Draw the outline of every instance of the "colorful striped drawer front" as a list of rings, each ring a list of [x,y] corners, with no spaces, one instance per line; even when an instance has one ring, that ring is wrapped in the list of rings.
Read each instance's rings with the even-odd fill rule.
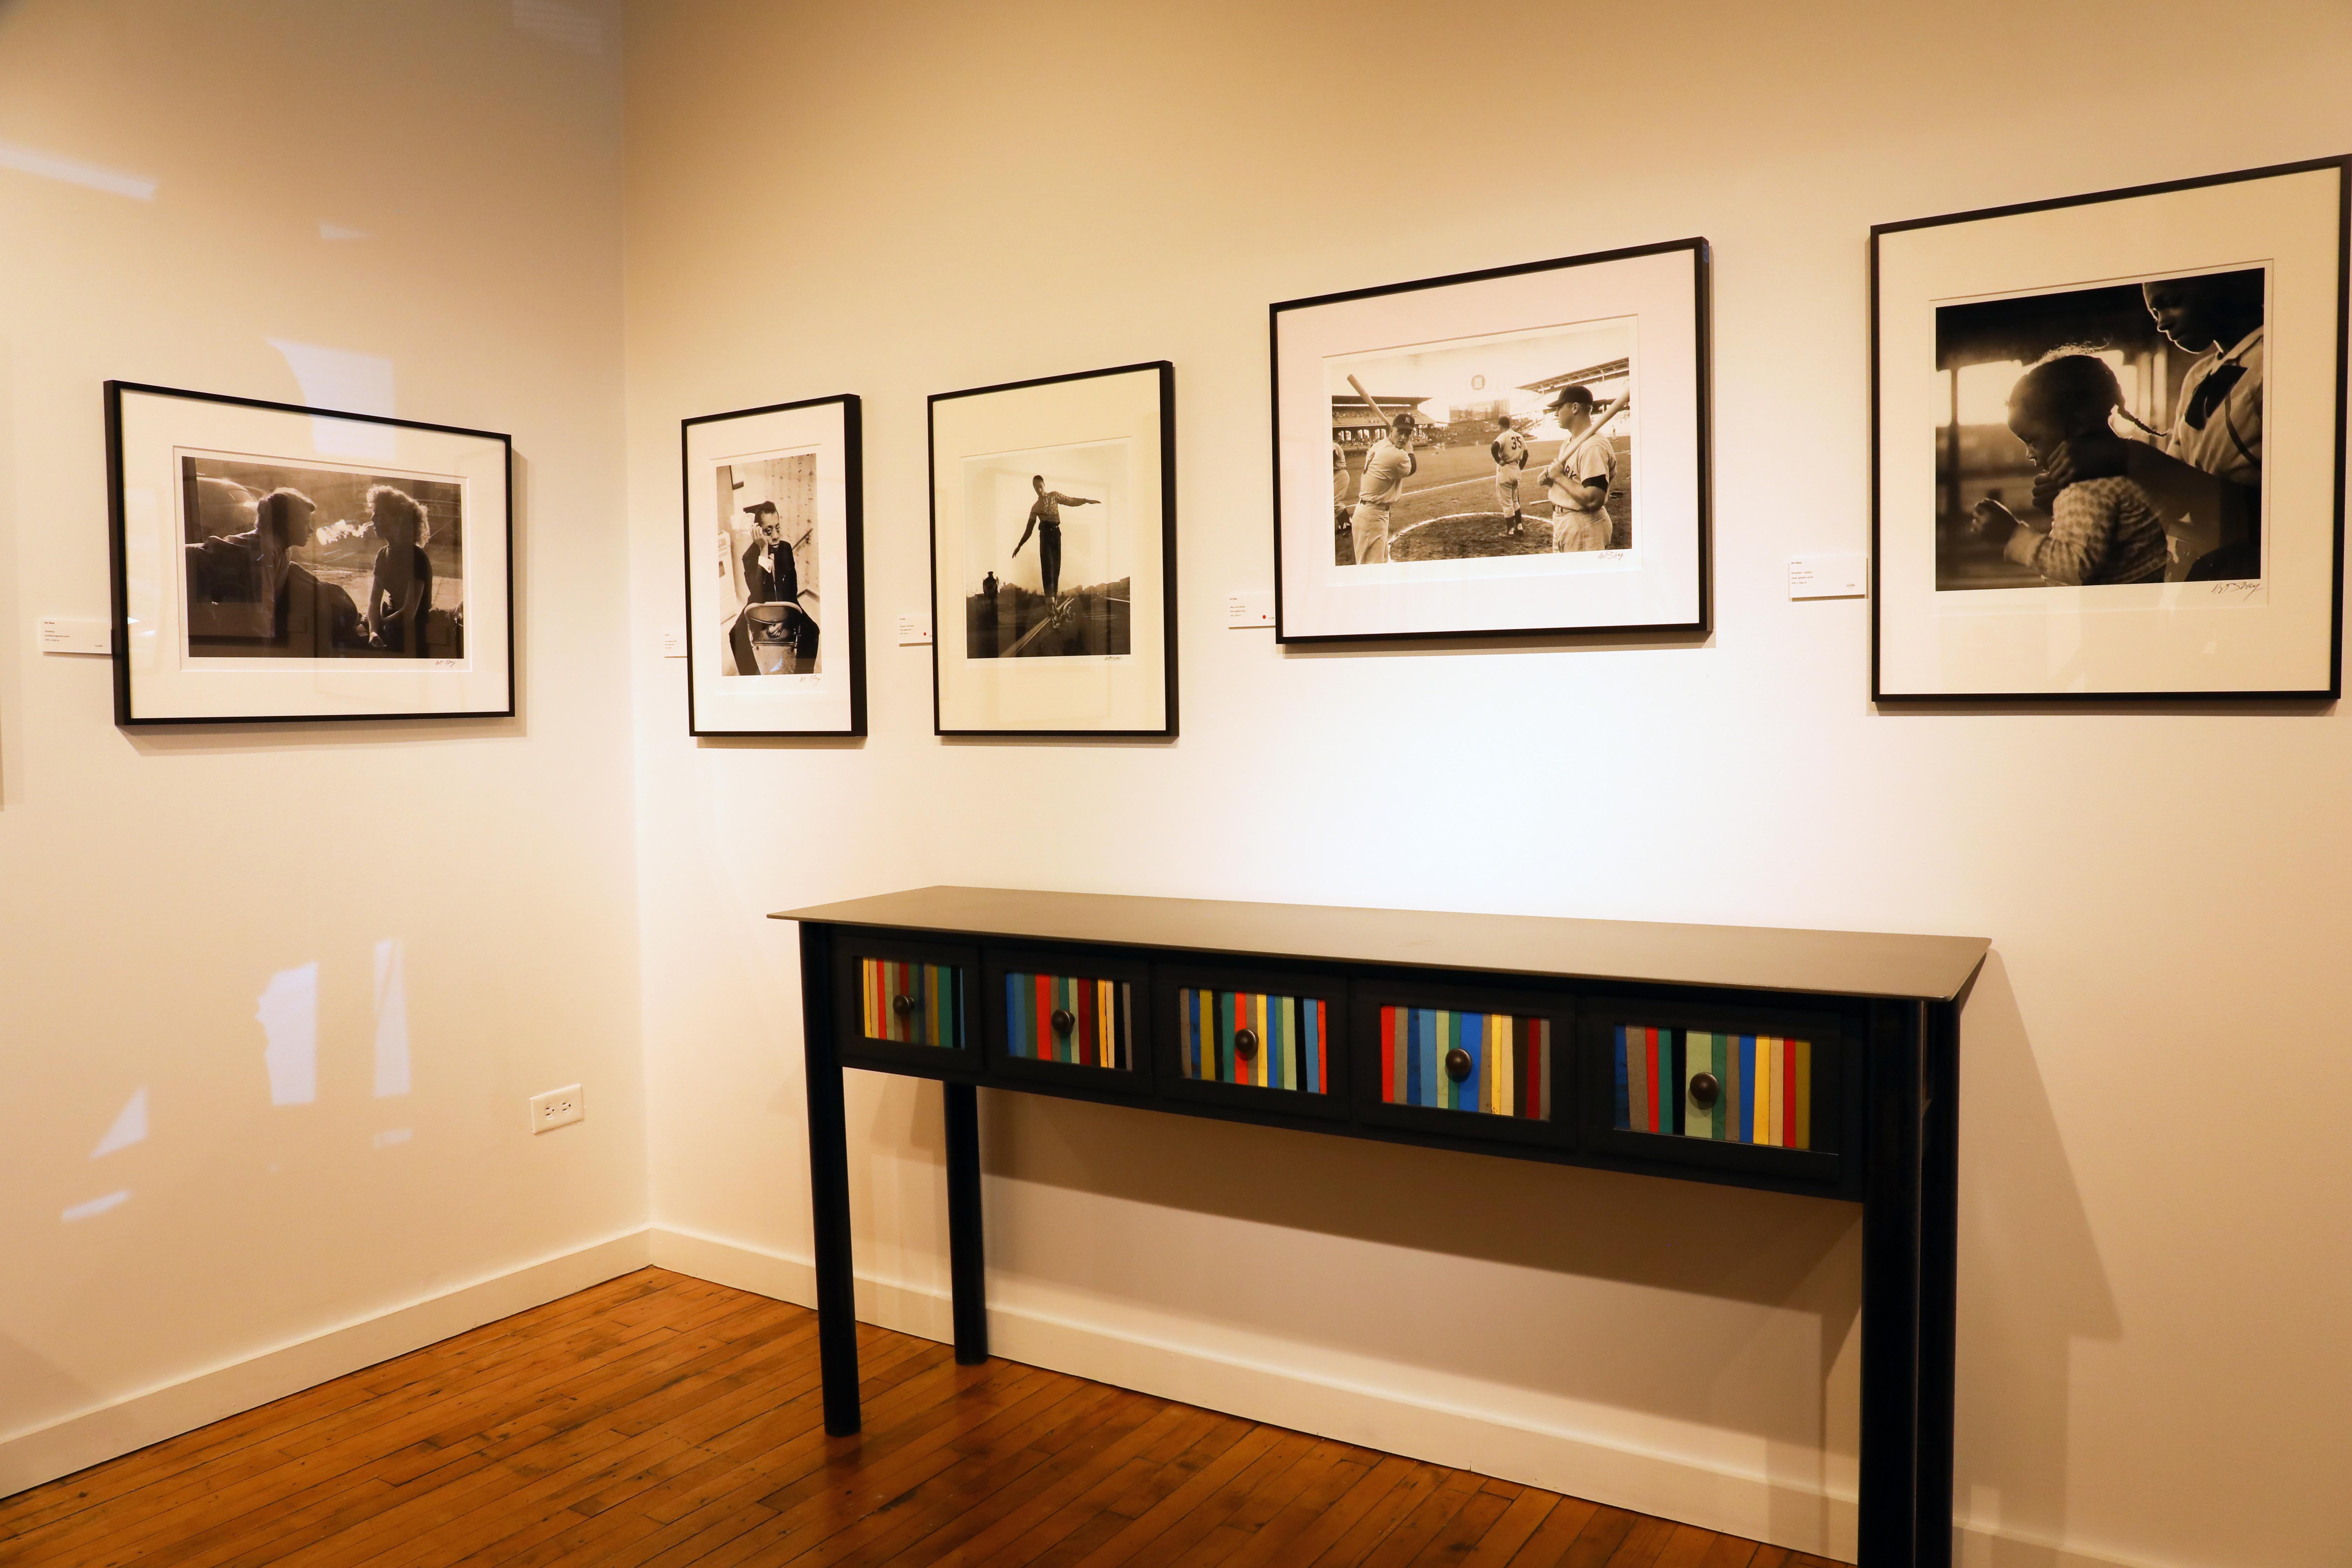
[[[958,967],[870,959],[861,960],[863,1034],[872,1039],[950,1047],[961,1047],[965,1041],[962,970]],[[896,997],[908,997],[912,1007],[902,1015],[894,1005]]]
[[[1413,1008],[1382,1007],[1380,1021],[1381,1097],[1386,1103],[1472,1111],[1537,1121],[1551,1120],[1550,1025],[1549,1019]],[[1457,1083],[1445,1073],[1444,1058],[1459,1047],[1470,1059],[1470,1073]]]
[[[1010,1057],[1098,1068],[1134,1069],[1132,985],[1119,982],[1013,973],[1005,975],[1005,1041]],[[1066,1035],[1055,1030],[1051,1020],[1056,1011],[1068,1011],[1075,1022]]]
[[[1329,1005],[1318,999],[1181,988],[1178,996],[1181,1071],[1186,1079],[1316,1093],[1328,1093]],[[1259,1043],[1252,1056],[1243,1057],[1234,1048],[1234,1034],[1244,1027],[1254,1032]]]
[[[1799,1149],[1811,1148],[1811,1049],[1810,1042],[1770,1036],[1736,1035],[1621,1026],[1614,1030],[1615,1126],[1623,1130],[1675,1134],[1715,1141]],[[1702,1110],[1690,1098],[1689,1084],[1700,1074],[1712,1074],[1720,1085],[1715,1105]]]

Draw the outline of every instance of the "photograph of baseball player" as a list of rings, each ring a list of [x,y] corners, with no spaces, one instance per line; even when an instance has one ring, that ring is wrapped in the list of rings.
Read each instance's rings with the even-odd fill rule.
[[[1278,302],[1270,308],[1275,457],[1276,633],[1283,643],[1644,629],[1704,632],[1709,618],[1709,246],[1692,238]],[[1328,449],[1330,490],[1326,498],[1321,460]]]
[[[1633,543],[1632,453],[1634,321],[1622,319],[1391,351],[1331,356],[1324,368],[1332,410],[1337,511],[1345,477],[1354,479],[1354,500],[1339,521],[1333,560],[1338,566],[1627,549]]]
[[[789,736],[863,735],[861,414],[856,397],[836,396],[687,419],[681,424],[685,503],[688,718],[691,734]]]
[[[710,608],[723,620],[729,655],[719,671],[723,678],[821,674],[815,479],[816,456],[813,451],[740,459],[715,467],[717,546],[721,584]]]
[[[966,658],[1126,656],[1131,647],[1130,577],[1118,563],[1128,538],[1130,455],[1127,440],[1113,440],[976,457],[965,459],[966,574],[978,573],[965,599]]]
[[[1875,697],[2307,695],[2337,688],[2344,457],[2344,289],[2351,273],[2352,160],[2332,160],[1876,226],[1872,240],[1875,348],[1873,663]]]

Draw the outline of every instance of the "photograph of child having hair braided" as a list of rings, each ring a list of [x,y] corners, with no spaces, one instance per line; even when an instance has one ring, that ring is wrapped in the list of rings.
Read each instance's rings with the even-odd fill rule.
[[[2263,575],[2262,448],[2266,268],[2252,267],[1941,306],[1936,311],[1940,426],[1937,432],[1936,585],[1938,592],[2206,581],[2258,581]]]

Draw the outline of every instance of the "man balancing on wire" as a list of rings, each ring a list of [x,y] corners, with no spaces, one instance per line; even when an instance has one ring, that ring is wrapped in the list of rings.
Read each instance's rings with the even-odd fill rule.
[[[1062,551],[1060,507],[1101,503],[1094,498],[1075,497],[1046,489],[1042,476],[1033,476],[1033,487],[1036,492],[1023,534],[1011,553],[1015,556],[1034,531],[1040,542],[1040,567],[1043,592],[1049,601],[1056,599]]]

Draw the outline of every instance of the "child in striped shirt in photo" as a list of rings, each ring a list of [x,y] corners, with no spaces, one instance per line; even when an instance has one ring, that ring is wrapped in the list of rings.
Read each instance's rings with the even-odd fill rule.
[[[2163,523],[2149,497],[2136,481],[2121,474],[2125,443],[2109,423],[2124,402],[2114,370],[2089,353],[2061,351],[2043,359],[2020,377],[2010,396],[2008,425],[2042,466],[2063,446],[2083,468],[2109,470],[2115,477],[2079,479],[2059,491],[2052,503],[2052,524],[2046,532],[2023,522],[1999,501],[1989,497],[1976,502],[1970,528],[2001,545],[2005,558],[2040,573],[2050,584],[2105,585],[2164,581],[2170,555]]]

